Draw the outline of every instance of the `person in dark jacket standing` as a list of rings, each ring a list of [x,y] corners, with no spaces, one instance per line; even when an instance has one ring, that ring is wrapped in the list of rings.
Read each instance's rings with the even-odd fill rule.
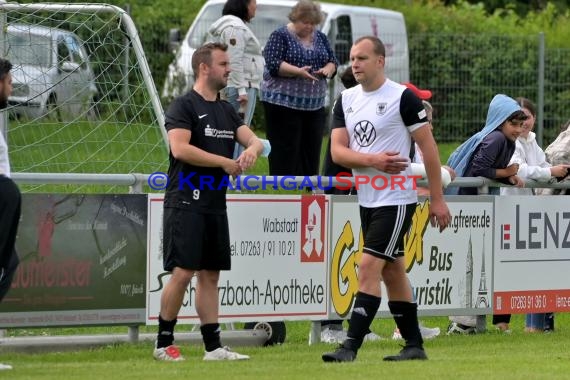
[[[19,262],[15,249],[15,242],[20,218],[21,200],[21,195],[17,186],[10,177],[10,168],[7,145],[4,138],[0,130],[0,303],[10,289],[12,280]],[[12,65],[8,60],[0,58],[0,109],[6,109],[8,102],[8,98],[12,91],[12,79],[10,71],[12,69]],[[4,370],[13,369],[10,365],[0,364],[0,370]]]

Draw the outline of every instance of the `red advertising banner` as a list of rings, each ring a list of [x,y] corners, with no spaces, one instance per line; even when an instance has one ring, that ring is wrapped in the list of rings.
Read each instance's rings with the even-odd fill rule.
[[[570,283],[567,278],[570,271],[570,204],[564,196],[501,196],[495,203],[494,263],[493,268],[494,312],[500,314],[570,311]]]
[[[521,291],[506,291],[494,293],[494,314],[500,314],[531,313],[560,312],[570,312],[570,289],[560,289],[558,290],[543,290]]]
[[[16,245],[20,263],[10,290],[0,306],[0,327],[84,325],[144,323],[146,280],[147,195],[135,195],[23,194],[22,213]]]

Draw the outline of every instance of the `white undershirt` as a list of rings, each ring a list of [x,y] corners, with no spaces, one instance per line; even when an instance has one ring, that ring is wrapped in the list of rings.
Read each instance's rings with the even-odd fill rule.
[[[8,152],[8,147],[4,138],[3,134],[0,132],[0,174],[6,176],[6,177],[10,177],[10,168]]]

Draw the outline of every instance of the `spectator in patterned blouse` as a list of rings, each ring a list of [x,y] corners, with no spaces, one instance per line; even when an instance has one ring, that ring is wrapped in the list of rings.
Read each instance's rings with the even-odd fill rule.
[[[326,117],[324,107],[327,90],[327,80],[336,74],[338,63],[325,34],[316,29],[323,17],[319,4],[309,0],[299,0],[289,15],[290,22],[274,31],[270,36],[263,53],[266,62],[261,89],[261,99],[265,112],[267,133],[272,149],[269,159],[269,170],[271,175],[318,175],[320,153]]]

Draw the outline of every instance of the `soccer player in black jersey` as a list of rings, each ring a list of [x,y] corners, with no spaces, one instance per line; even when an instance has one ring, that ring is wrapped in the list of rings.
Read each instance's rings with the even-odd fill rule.
[[[263,150],[263,144],[244,123],[229,102],[218,100],[218,92],[225,87],[231,70],[226,44],[208,43],[197,49],[192,58],[192,66],[196,79],[193,89],[184,95],[175,99],[166,112],[165,127],[168,132],[170,147],[168,176],[170,180],[165,193],[163,231],[164,269],[172,273],[162,292],[157,343],[153,355],[156,360],[176,361],[183,360],[178,347],[174,345],[174,329],[183,298],[193,276],[197,275],[196,298],[196,308],[201,324],[200,328],[206,351],[203,360],[236,360],[249,359],[248,355],[241,355],[221,345],[218,318],[218,283],[220,270],[230,270],[231,262],[228,222],[226,211],[226,190],[229,175],[235,176],[252,167]],[[232,159],[236,140],[246,148],[236,160]]]

